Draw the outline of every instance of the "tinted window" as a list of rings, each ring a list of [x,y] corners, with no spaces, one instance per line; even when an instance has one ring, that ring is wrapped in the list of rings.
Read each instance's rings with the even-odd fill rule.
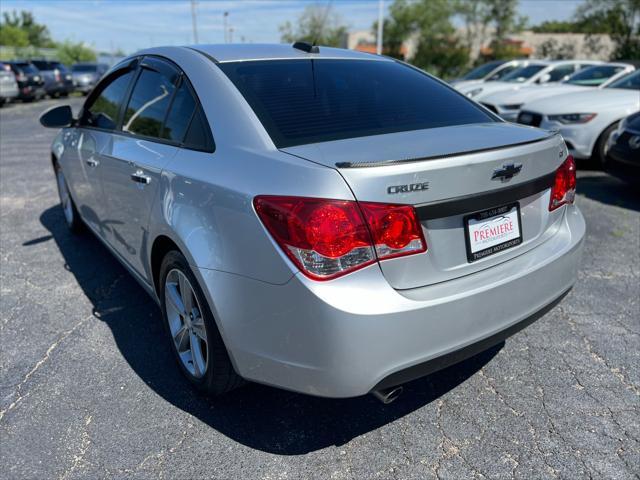
[[[43,70],[48,70],[53,69],[53,68],[50,62],[42,61],[34,61],[32,62],[38,69]]]
[[[510,73],[519,68],[518,65],[510,65],[508,66],[503,68],[499,71],[497,72],[487,79],[487,81],[495,81],[500,80],[506,76]]]
[[[533,76],[540,71],[546,67],[543,65],[530,65],[525,67],[519,68],[513,71],[509,74],[503,77],[501,80],[507,82],[520,83],[524,82]]]
[[[176,94],[174,99],[162,133],[162,138],[178,142],[182,142],[192,117],[196,104],[185,82],[183,82]]]
[[[100,128],[112,130],[116,127],[118,111],[123,100],[128,86],[134,73],[133,71],[127,71],[111,81],[107,81],[107,85],[89,107],[85,109],[84,124]]]
[[[122,130],[143,136],[160,138],[161,130],[170,101],[176,87],[169,78],[155,71],[143,68],[134,88],[125,113]]]
[[[18,63],[20,64],[16,64],[16,68],[20,71],[25,74],[35,74],[39,73],[39,71],[33,64],[27,63]]]
[[[89,73],[96,72],[97,70],[97,65],[86,65],[78,64],[72,66],[72,71],[75,72]]]
[[[206,119],[200,108],[197,108],[190,125],[184,140],[184,147],[200,150],[213,151],[213,142]]]
[[[595,66],[581,70],[570,77],[566,82],[567,84],[582,85],[599,85],[609,78],[623,70],[625,67],[612,65],[604,65],[600,66]]]
[[[548,82],[557,82],[570,75],[574,73],[575,69],[574,65],[562,65],[564,66],[559,66],[555,68],[549,72],[550,77]]]
[[[218,65],[230,78],[249,103],[278,147],[388,133],[473,123],[490,122],[494,120],[468,100],[453,90],[419,71],[393,61],[339,60],[320,59],[316,60],[284,60],[222,63]]]
[[[615,88],[635,90],[640,90],[640,70],[636,70],[636,71],[622,78],[615,81],[605,88]]]
[[[493,61],[480,66],[472,70],[463,77],[464,79],[469,80],[482,79],[497,67],[505,61]]]

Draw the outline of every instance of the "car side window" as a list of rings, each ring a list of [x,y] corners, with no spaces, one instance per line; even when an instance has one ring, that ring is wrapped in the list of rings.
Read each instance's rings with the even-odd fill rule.
[[[92,102],[85,107],[81,125],[94,127],[109,130],[115,130],[117,125],[119,109],[134,74],[134,70],[124,70],[110,79],[108,79],[102,88],[100,93],[95,97]]]
[[[183,81],[174,98],[162,132],[162,138],[179,143],[183,141],[186,132],[196,107],[196,102],[190,92],[186,82]]]
[[[161,138],[162,126],[174,93],[176,89],[175,78],[171,78],[157,71],[149,69],[143,67],[133,90],[126,109],[122,126],[122,131],[148,137]]]
[[[214,142],[206,118],[198,101],[195,97],[187,79],[183,76],[180,86],[174,98],[167,116],[162,134],[162,138],[181,144],[185,148],[211,152],[214,150]]]
[[[194,114],[186,134],[183,144],[184,148],[213,152],[215,148],[214,142],[205,116],[200,106],[198,106]]]

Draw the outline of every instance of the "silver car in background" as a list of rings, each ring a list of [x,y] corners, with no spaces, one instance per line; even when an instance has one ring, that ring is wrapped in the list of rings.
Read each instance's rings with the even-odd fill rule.
[[[15,75],[10,68],[10,66],[3,64],[5,63],[0,62],[0,106],[13,100],[19,96],[19,89]]]
[[[225,45],[153,48],[134,55],[114,67],[94,89],[76,119],[68,107],[55,107],[40,118],[45,127],[64,127],[53,143],[51,157],[65,218],[72,231],[87,226],[127,268],[159,305],[173,351],[183,373],[195,386],[210,394],[221,394],[248,380],[324,397],[351,397],[373,392],[385,402],[396,398],[401,384],[450,365],[498,343],[548,311],[575,283],[585,229],[584,219],[575,204],[575,165],[560,135],[504,122],[429,74],[386,57],[299,43],[289,45]]]

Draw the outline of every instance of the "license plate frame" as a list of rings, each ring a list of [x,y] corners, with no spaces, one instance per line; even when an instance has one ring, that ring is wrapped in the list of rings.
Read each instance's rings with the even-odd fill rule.
[[[468,263],[471,263],[480,260],[522,244],[522,224],[520,206],[519,202],[514,202],[509,204],[480,211],[464,216],[463,220],[466,250]],[[493,220],[500,220],[501,217],[505,217],[511,220],[517,219],[517,236],[513,236],[514,232],[510,233],[508,238],[503,242],[492,244],[484,248],[473,251],[472,246],[470,225],[471,221],[475,222],[474,226],[481,222],[489,222]]]

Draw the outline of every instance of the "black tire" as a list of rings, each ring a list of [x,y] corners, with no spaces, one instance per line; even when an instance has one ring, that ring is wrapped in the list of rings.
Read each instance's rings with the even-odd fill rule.
[[[66,179],[59,165],[56,163],[54,166],[54,172],[56,176],[56,182],[65,220],[68,227],[74,234],[79,234],[83,233],[85,229],[85,225],[79,214],[77,208],[66,183]],[[65,207],[65,203],[63,199],[63,195],[62,188],[66,188],[68,196],[68,207]],[[64,186],[61,185],[60,181],[64,182]],[[60,175],[62,179],[59,178]]]
[[[162,261],[159,278],[159,294],[164,327],[174,356],[182,372],[189,381],[197,390],[210,396],[218,396],[230,391],[242,385],[244,381],[235,371],[204,294],[185,257],[178,251],[174,250],[167,253]],[[201,377],[194,376],[184,365],[172,336],[168,318],[165,291],[167,277],[172,270],[178,270],[187,277],[200,308],[205,327],[207,339],[207,347],[206,351],[207,361],[206,369]]]
[[[598,138],[594,147],[592,158],[600,167],[604,169],[607,165],[608,161],[606,149],[607,142],[612,132],[619,126],[617,122],[610,126],[602,132],[602,133]]]

